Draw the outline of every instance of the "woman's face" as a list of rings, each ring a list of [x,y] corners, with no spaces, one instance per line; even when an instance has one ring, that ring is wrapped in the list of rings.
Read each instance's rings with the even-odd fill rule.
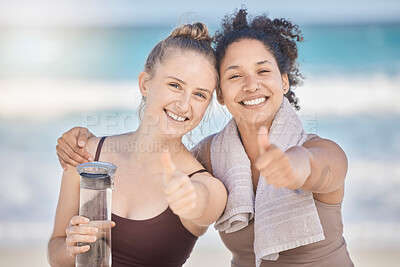
[[[146,105],[144,113],[144,119],[148,122],[148,127],[161,126],[157,128],[164,134],[172,135],[179,138],[196,127],[200,122],[211,100],[213,92],[216,86],[216,71],[208,59],[204,56],[198,53],[190,51],[170,51],[162,62],[155,66],[154,72],[152,77],[146,73],[142,73],[139,77],[139,83],[142,93],[146,98]]]
[[[274,117],[282,102],[283,98],[289,87],[287,75],[281,75],[278,66],[274,57],[260,41],[251,39],[243,39],[228,46],[225,56],[220,65],[220,72],[222,100],[235,119],[239,126],[245,125],[251,129],[256,130],[263,125],[270,126]]]

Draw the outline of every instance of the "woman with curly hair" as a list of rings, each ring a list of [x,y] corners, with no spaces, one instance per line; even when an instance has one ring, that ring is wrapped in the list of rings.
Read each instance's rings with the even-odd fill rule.
[[[303,41],[299,27],[284,19],[270,19],[265,15],[256,17],[248,23],[246,9],[241,9],[235,14],[224,19],[221,30],[217,32],[215,39],[217,64],[220,75],[220,85],[217,89],[218,101],[226,107],[234,117],[222,131],[204,140],[196,147],[197,157],[207,170],[224,183],[228,191],[228,202],[224,213],[215,224],[225,245],[233,253],[232,266],[353,266],[343,236],[343,227],[341,215],[341,205],[344,194],[344,181],[347,170],[347,159],[341,148],[333,142],[305,132],[292,107],[299,109],[298,100],[292,90],[302,80],[296,62],[298,55],[296,42]]]
[[[206,138],[193,149],[192,153],[211,174],[223,182],[228,192],[228,201],[224,212],[215,224],[223,242],[233,255],[232,266],[353,266],[343,236],[343,227],[341,215],[341,205],[344,194],[344,181],[347,171],[347,159],[345,153],[336,143],[305,132],[295,111],[299,109],[298,101],[292,89],[300,83],[301,78],[296,61],[298,56],[297,43],[303,39],[297,26],[284,19],[270,19],[265,15],[256,17],[248,23],[246,10],[242,9],[232,15],[225,17],[221,30],[217,32],[215,39],[217,64],[221,82],[217,88],[217,98],[220,104],[225,105],[234,118],[219,132]],[[84,141],[89,133],[85,128],[74,128],[60,138],[57,150],[62,164],[71,163],[91,156],[78,145],[78,140]],[[65,153],[69,146],[80,153]]]

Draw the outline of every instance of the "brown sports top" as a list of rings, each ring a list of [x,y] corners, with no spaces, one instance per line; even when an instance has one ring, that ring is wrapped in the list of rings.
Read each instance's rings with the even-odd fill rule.
[[[112,251],[112,267],[135,266],[157,267],[178,267],[182,266],[188,258],[198,237],[188,231],[182,224],[179,217],[172,212],[169,207],[160,214],[150,219],[144,220],[133,220],[125,218],[112,214],[112,220],[117,224],[112,229],[111,235]],[[102,137],[98,145],[96,153],[95,161],[98,161],[102,145],[106,137]],[[207,171],[205,170],[199,170],[188,175],[190,177],[197,173]]]

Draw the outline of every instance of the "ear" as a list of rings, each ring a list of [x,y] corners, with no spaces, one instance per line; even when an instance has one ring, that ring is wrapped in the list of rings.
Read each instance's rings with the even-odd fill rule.
[[[220,87],[218,87],[216,91],[217,97],[217,101],[220,103],[218,104],[224,105],[223,97],[222,92]]]
[[[290,83],[289,85],[289,80],[287,74],[283,74],[282,76],[281,74],[282,79],[283,89],[283,93],[285,94],[289,91]]]
[[[138,83],[140,91],[142,95],[142,96],[146,97],[148,93],[148,82],[151,78],[150,74],[146,72],[141,72],[138,77]]]

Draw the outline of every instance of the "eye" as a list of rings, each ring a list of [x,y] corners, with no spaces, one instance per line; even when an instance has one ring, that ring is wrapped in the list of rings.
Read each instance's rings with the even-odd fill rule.
[[[227,79],[234,79],[240,77],[240,75],[238,74],[236,74],[231,76]]]
[[[257,73],[260,74],[271,72],[268,70],[261,70]]]
[[[176,89],[181,89],[180,85],[176,83],[169,83],[168,85]]]
[[[202,93],[198,92],[199,93],[195,93],[195,95],[204,99],[207,99],[206,95]]]

